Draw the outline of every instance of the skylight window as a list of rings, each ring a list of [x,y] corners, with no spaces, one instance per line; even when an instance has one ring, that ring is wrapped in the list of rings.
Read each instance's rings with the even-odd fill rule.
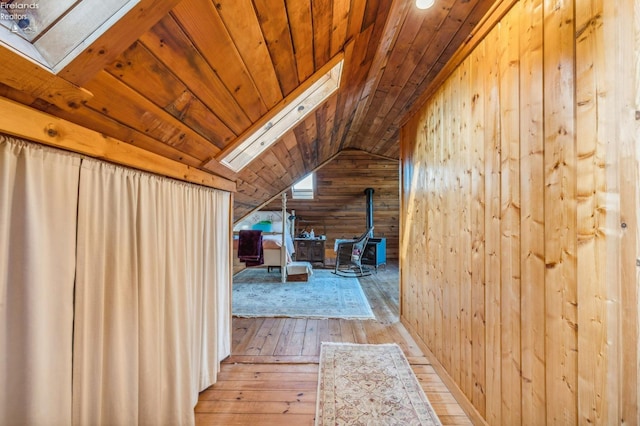
[[[315,174],[311,173],[295,184],[291,187],[292,195],[293,199],[314,199],[314,175]]]
[[[0,0],[0,43],[18,52],[56,73],[69,63],[128,12],[132,10],[141,0]]]
[[[343,59],[341,59],[327,71],[321,71],[307,81],[312,83],[298,95],[291,98],[286,98],[272,113],[261,120],[240,138],[238,144],[231,146],[229,150],[222,151],[219,157],[221,163],[237,173],[278,140],[284,134],[295,126],[318,107],[338,89],[342,71]]]

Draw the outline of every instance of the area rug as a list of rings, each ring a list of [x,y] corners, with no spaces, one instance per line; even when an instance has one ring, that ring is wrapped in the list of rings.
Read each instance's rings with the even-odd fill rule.
[[[372,345],[360,344],[328,343],[323,342],[321,349],[315,426],[354,425],[442,425],[439,420],[418,381],[400,347],[395,344]]]
[[[375,319],[375,317],[357,278],[336,276],[329,270],[316,269],[307,282],[291,282],[281,283],[280,273],[273,272],[269,273],[264,269],[247,269],[236,275],[233,281],[232,312],[235,317],[281,317],[304,318]]]

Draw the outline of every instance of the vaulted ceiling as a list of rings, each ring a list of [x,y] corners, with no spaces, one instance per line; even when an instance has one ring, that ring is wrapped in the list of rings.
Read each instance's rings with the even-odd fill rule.
[[[56,73],[21,56],[5,43],[0,46],[0,94],[109,136],[236,182],[235,213],[238,218],[273,197],[344,149],[358,149],[395,160],[399,155],[399,129],[402,121],[445,64],[496,0],[436,0],[436,6],[427,10],[416,10],[412,0],[140,0],[129,12]],[[298,87],[340,54],[345,58],[340,88],[335,94],[244,169],[235,173],[219,163],[221,154],[272,111],[290,100]],[[40,12],[49,2],[40,1]]]

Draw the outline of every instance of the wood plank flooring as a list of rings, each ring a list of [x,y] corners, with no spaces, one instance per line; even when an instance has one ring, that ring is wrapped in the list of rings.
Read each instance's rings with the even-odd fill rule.
[[[363,289],[376,316],[376,320],[350,320],[330,319],[326,320],[279,318],[233,318],[232,355],[222,363],[217,383],[201,393],[195,411],[196,425],[253,425],[257,426],[314,425],[320,347],[322,341],[360,343],[396,343],[402,348],[437,414],[445,425],[469,425],[471,422],[399,320],[398,287],[398,265],[392,264],[369,277],[359,278]]]

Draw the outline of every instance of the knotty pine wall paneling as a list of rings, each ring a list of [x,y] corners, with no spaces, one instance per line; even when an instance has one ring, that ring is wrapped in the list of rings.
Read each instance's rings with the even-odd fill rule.
[[[542,0],[527,0],[522,2],[520,14],[520,28],[527,28],[526,33],[520,35],[520,80],[519,84],[520,102],[520,189],[520,234],[521,284],[521,299],[527,303],[521,303],[521,360],[522,376],[528,380],[522,380],[522,412],[523,424],[537,425],[546,423],[545,342],[545,300],[544,223],[544,203],[540,202],[544,197],[544,136],[542,115],[543,109],[543,23]],[[525,326],[528,324],[536,324],[539,326]]]
[[[505,16],[492,18],[494,25],[475,40],[476,46],[418,112],[403,126],[401,140],[401,223],[399,252],[401,271],[401,319],[466,401],[465,405],[475,419],[492,425],[595,424],[640,424],[638,354],[639,214],[640,78],[640,0],[523,0],[515,2]]]

